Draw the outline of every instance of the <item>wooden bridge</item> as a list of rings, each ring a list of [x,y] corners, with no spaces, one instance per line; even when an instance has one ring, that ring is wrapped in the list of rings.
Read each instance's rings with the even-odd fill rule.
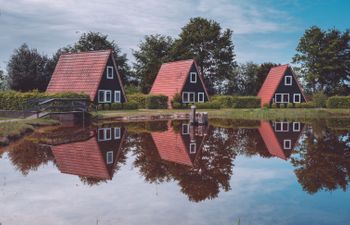
[[[93,104],[89,99],[81,98],[41,98],[37,99],[32,99],[26,102],[23,107],[23,114],[27,119],[34,118],[40,118],[54,114],[65,114],[80,113],[84,114],[89,112],[90,109],[94,109]]]

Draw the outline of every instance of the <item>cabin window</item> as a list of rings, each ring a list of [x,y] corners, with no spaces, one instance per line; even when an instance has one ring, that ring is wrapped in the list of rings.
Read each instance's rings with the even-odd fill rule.
[[[196,143],[190,143],[190,154],[192,154],[196,153]]]
[[[287,139],[283,141],[283,145],[284,147],[282,148],[287,149],[291,149],[291,140],[289,139]]]
[[[111,91],[109,90],[99,90],[98,93],[98,103],[111,103]]]
[[[293,95],[293,102],[296,103],[300,103],[301,101],[301,94],[299,93],[297,93]]]
[[[118,126],[117,128],[114,128],[114,139],[120,139],[121,135],[121,130]]]
[[[292,76],[285,76],[284,79],[284,84],[287,86],[291,86],[292,84]]]
[[[111,128],[99,128],[98,131],[98,141],[104,141],[111,140],[112,135],[111,134]]]
[[[182,102],[184,103],[188,103],[195,102],[195,92],[183,92],[182,95]]]
[[[276,93],[275,96],[274,101],[275,99],[275,103],[289,103],[289,94],[287,93]]]
[[[293,122],[293,132],[299,132],[300,130],[300,122]]]
[[[189,124],[182,124],[182,134],[185,135],[189,134]]]
[[[204,93],[203,92],[199,92],[198,95],[198,102],[204,102]]]
[[[275,122],[274,127],[275,125],[275,131],[278,132],[288,132],[289,130],[289,123],[287,122]]]
[[[107,66],[107,79],[113,79],[113,67],[111,66]]]
[[[115,91],[114,94],[114,100],[116,103],[120,103],[121,101],[121,92],[119,91]]]
[[[191,72],[190,75],[190,83],[196,83],[197,81],[197,73],[195,72]]]
[[[106,154],[106,163],[108,164],[112,164],[113,162],[113,151],[108,151]]]

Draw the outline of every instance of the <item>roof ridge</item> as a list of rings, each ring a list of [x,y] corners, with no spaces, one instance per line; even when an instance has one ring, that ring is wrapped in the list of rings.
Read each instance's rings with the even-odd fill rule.
[[[181,62],[186,61],[194,61],[194,59],[182,59],[184,60],[170,61],[172,62],[161,63],[164,65],[165,64],[169,64]]]
[[[90,53],[105,52],[112,52],[112,49],[107,49],[105,50],[96,50],[88,51],[72,52],[64,52],[60,54],[62,55],[68,55],[79,54]]]

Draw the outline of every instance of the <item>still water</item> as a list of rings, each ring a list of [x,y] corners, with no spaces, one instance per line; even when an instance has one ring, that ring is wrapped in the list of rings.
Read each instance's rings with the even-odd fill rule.
[[[305,123],[298,121],[240,121],[211,119],[209,126],[190,126],[187,121],[172,121],[112,124],[86,128],[75,126],[65,126],[41,130],[0,151],[0,225],[33,224],[37,225],[60,224],[138,224],[261,224],[265,225],[278,224],[328,224],[337,225],[350,224],[350,195],[347,191],[350,174],[350,130],[347,121],[316,121]]]

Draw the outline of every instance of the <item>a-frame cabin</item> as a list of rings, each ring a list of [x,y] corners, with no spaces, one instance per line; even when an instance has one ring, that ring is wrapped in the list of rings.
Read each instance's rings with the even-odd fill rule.
[[[281,66],[273,67],[269,72],[258,94],[261,99],[261,107],[267,105],[272,106],[270,105],[274,103],[278,105],[283,104],[294,103],[292,104],[305,102],[307,101],[303,92],[303,90],[296,77],[293,71],[289,65],[283,65]]]

